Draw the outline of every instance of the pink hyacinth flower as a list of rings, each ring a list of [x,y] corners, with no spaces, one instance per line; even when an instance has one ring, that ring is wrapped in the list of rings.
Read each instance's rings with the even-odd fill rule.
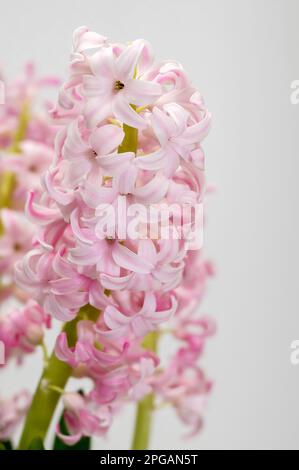
[[[107,307],[104,312],[104,322],[110,330],[106,331],[97,330],[99,334],[108,337],[118,337],[130,335],[141,337],[154,330],[162,323],[170,319],[170,317],[176,312],[177,303],[175,298],[171,296],[171,308],[163,311],[157,311],[157,304],[155,295],[152,291],[145,294],[143,306],[139,312],[127,316],[122,313],[112,305]]]

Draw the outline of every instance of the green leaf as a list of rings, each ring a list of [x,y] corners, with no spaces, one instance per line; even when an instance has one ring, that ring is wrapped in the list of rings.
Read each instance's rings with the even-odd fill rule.
[[[45,450],[44,447],[42,439],[39,437],[37,437],[33,439],[29,445],[28,450]]]
[[[70,446],[66,445],[58,436],[55,436],[54,447],[53,445],[53,450],[90,450],[91,444],[91,438],[89,437],[82,437],[80,441],[74,445]],[[62,434],[69,435],[69,433],[66,426],[64,418],[62,413],[62,415],[60,421],[60,430]]]
[[[0,443],[0,451],[3,450],[7,450],[3,443],[1,441]]]
[[[4,449],[2,448],[1,450],[13,450],[12,443],[9,441],[1,441],[0,444],[0,446],[3,446],[4,448]]]

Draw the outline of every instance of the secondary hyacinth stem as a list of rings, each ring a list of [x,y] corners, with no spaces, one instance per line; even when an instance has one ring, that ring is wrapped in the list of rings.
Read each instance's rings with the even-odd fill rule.
[[[43,372],[32,401],[26,420],[19,446],[19,450],[26,450],[34,438],[39,438],[44,441],[54,413],[60,397],[59,393],[50,387],[53,386],[60,389],[64,389],[72,372],[71,366],[59,360],[53,352]],[[75,345],[77,338],[77,332],[76,330],[78,321],[87,318],[95,322],[99,315],[99,311],[90,305],[87,305],[81,308],[76,318],[70,322],[66,323],[63,329],[67,335],[68,343],[70,347]]]
[[[137,405],[135,425],[132,447],[133,450],[143,450],[148,448],[150,437],[152,417],[152,412],[154,404],[154,394],[149,394]],[[125,133],[125,137],[119,149],[119,153],[131,151],[136,153],[138,142],[138,130],[127,125],[124,125],[123,128]],[[158,336],[156,332],[151,332],[146,338],[144,342],[144,347],[156,353],[157,343]]]
[[[26,101],[23,105],[19,118],[19,121],[18,126],[14,135],[13,140],[9,149],[10,153],[20,153],[21,149],[20,148],[20,144],[24,139],[25,138],[29,122],[30,115],[29,112],[29,106],[27,102]]]
[[[11,197],[14,189],[15,183],[15,175],[11,172],[6,172],[2,175],[1,179],[0,200],[0,208],[6,208],[10,207],[11,203]]]
[[[151,393],[141,400],[137,406],[135,424],[134,434],[133,435],[132,450],[144,450],[148,449],[149,445],[152,422],[152,414],[154,406],[154,395],[155,394]],[[146,338],[144,342],[144,347],[157,353],[157,348],[158,334],[155,332],[151,332]]]

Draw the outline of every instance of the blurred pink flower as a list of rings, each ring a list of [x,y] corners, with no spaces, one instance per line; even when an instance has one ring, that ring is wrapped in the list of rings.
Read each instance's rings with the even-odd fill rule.
[[[65,393],[63,396],[63,403],[65,408],[64,419],[70,435],[63,435],[58,426],[57,435],[68,445],[75,445],[83,436],[101,436],[106,433],[110,426],[111,422],[111,411],[108,406],[102,405],[98,406],[94,406],[94,403],[77,393]]]
[[[33,352],[36,346],[41,344],[43,341],[45,330],[51,326],[51,317],[45,314],[41,307],[33,300],[29,300],[24,306],[16,309],[5,315],[0,315],[0,340],[5,344],[5,349],[6,359],[14,355],[20,362],[24,355]]]
[[[23,257],[26,252],[31,248],[34,231],[34,226],[28,222],[22,213],[10,210],[11,209],[2,209],[0,215],[4,232],[0,239],[0,273],[2,277],[9,277],[11,283],[11,279],[15,262]]]
[[[15,395],[11,398],[6,400],[0,398],[0,441],[5,441],[9,439],[25,415],[30,404],[31,399],[29,393],[25,391],[22,391]]]

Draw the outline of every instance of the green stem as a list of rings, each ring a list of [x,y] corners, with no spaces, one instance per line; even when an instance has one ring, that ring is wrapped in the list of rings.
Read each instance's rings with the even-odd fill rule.
[[[43,442],[47,434],[48,429],[60,397],[60,393],[57,393],[57,389],[64,389],[68,380],[71,375],[72,371],[71,367],[67,364],[59,360],[53,352],[43,372],[32,401],[31,406],[27,415],[24,428],[19,445],[19,449],[26,450],[34,438],[40,438]],[[87,305],[81,308],[76,318],[70,322],[66,323],[63,330],[67,335],[69,347],[75,346],[77,338],[77,323],[81,320],[87,318],[96,322],[100,312],[90,305]]]
[[[1,175],[0,192],[0,208],[9,208],[11,205],[11,198],[14,190],[15,184],[15,177],[14,173],[8,171],[3,173],[3,175]]]
[[[21,151],[20,144],[25,138],[28,127],[30,115],[29,112],[29,106],[27,102],[25,102],[20,112],[18,126],[14,135],[11,145],[8,150],[9,152],[14,153],[20,153]]]
[[[136,414],[134,434],[133,435],[132,450],[144,450],[148,449],[149,445],[151,429],[152,425],[152,414],[154,406],[154,395],[155,394],[151,393],[144,398],[144,399],[140,401],[137,407]],[[156,332],[152,332],[145,338],[143,346],[147,349],[149,349],[156,353],[157,347],[158,335]]]
[[[123,130],[125,134],[125,136],[121,144],[118,149],[119,154],[120,153],[131,152],[137,153],[138,139],[138,129],[132,127],[125,124],[123,126]],[[135,109],[134,105],[132,107]]]

